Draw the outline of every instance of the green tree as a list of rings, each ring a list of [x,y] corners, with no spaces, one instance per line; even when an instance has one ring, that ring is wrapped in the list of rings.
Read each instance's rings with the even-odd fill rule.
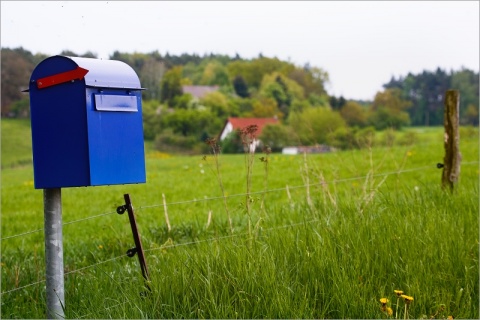
[[[226,69],[220,62],[216,61],[210,61],[204,68],[200,82],[201,85],[215,85],[224,86],[229,85],[229,77]]]
[[[242,98],[246,98],[250,96],[247,83],[246,82],[242,76],[236,76],[233,81],[233,85],[235,92],[238,96]]]
[[[159,100],[145,100],[142,105],[143,126],[144,134],[144,140],[153,140],[158,133],[161,132],[161,127],[160,123],[161,119],[158,111],[161,108]]]
[[[1,112],[2,116],[21,116],[25,112],[17,112],[20,110],[11,111],[12,106],[16,102],[26,98],[29,95],[20,91],[28,88],[30,76],[33,71],[34,67],[32,54],[28,51],[23,50],[22,48],[16,49],[1,49]],[[17,109],[22,106],[20,101],[20,105],[15,106]]]
[[[472,124],[475,120],[475,112],[474,108],[479,106],[479,74],[467,69],[462,69],[461,71],[453,73],[451,79],[451,88],[459,91],[460,95],[460,119],[461,123],[466,124]],[[478,110],[476,122],[478,123]]]
[[[165,67],[163,62],[149,56],[145,61],[143,65],[140,70],[139,76],[142,87],[148,88],[142,92],[142,97],[147,100],[151,99],[160,100],[161,98],[161,83],[163,76],[165,72]]]
[[[353,101],[347,101],[340,111],[340,113],[343,118],[349,126],[357,126],[361,127],[366,125],[367,121],[367,110],[358,103]]]
[[[268,145],[273,152],[279,152],[285,147],[295,143],[292,139],[292,135],[291,128],[287,126],[280,124],[267,124],[263,129],[259,137],[260,141],[262,141],[263,145]]]
[[[303,68],[299,68],[297,67],[287,76],[303,87],[306,98],[312,94],[321,95],[326,94],[325,85],[329,82],[329,78],[328,73],[319,68],[313,67],[313,68],[308,64]]]
[[[462,121],[464,124],[478,126],[479,124],[479,107],[472,104],[470,104],[466,109],[466,110],[463,117],[463,121]]]
[[[200,99],[200,104],[205,106],[209,108],[213,114],[219,117],[223,120],[230,114],[229,105],[228,100],[226,96],[219,91],[209,93]]]
[[[210,112],[206,110],[186,109],[178,109],[173,112],[166,114],[162,119],[162,125],[166,128],[171,128],[174,134],[179,134],[183,136],[193,136],[200,141],[205,134],[212,135],[216,135],[221,129],[223,123],[220,119]]]
[[[370,109],[371,112],[367,122],[378,130],[382,130],[386,128],[390,128],[399,129],[410,124],[409,114],[405,111],[411,106],[411,102],[402,98],[400,89],[387,89],[382,92],[377,93]]]
[[[278,72],[275,72],[264,76],[261,85],[259,94],[263,97],[275,99],[278,109],[287,117],[290,111],[290,107],[294,99],[303,100],[304,98],[304,92],[302,87],[297,83]]]
[[[320,108],[316,107],[307,109],[300,113],[294,112],[290,114],[288,121],[299,141],[303,144],[310,145],[327,143],[328,139],[328,135],[340,128],[346,126],[345,122],[338,112],[333,111],[328,108]]]
[[[247,116],[252,117],[264,118],[269,117],[273,117],[275,116],[282,119],[283,115],[279,110],[275,101],[271,98],[261,98],[259,99],[254,100],[253,105],[253,110],[249,113],[247,113]]]
[[[279,60],[278,58],[269,58],[261,56],[250,61],[244,60],[236,60],[231,62],[227,65],[227,69],[230,79],[234,79],[235,77],[240,76],[244,79],[248,86],[257,89],[259,88],[265,75],[278,72],[285,76],[292,72],[295,68],[293,64]]]
[[[168,102],[172,103],[173,98],[177,96],[182,95],[182,66],[177,66],[165,72],[164,76],[161,82],[161,102]]]

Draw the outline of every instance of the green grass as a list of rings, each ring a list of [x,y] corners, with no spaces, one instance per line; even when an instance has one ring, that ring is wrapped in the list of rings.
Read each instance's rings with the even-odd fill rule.
[[[463,158],[461,176],[453,195],[440,188],[441,171],[435,165],[443,160],[442,128],[417,129],[418,140],[416,145],[378,148],[303,156],[270,155],[268,183],[264,209],[260,207],[264,182],[263,162],[257,161],[253,165],[251,219],[253,227],[249,233],[245,202],[246,172],[243,155],[220,156],[220,168],[235,231],[231,235],[212,156],[170,157],[147,148],[147,184],[62,189],[64,253],[65,264],[66,314],[67,318],[382,318],[379,299],[385,296],[395,311],[397,302],[393,290],[400,289],[415,299],[409,310],[409,318],[431,317],[445,304],[445,309],[435,317],[479,318],[479,307],[478,142],[478,129],[462,134],[461,149]],[[7,237],[43,228],[43,191],[33,189],[32,165],[17,165],[23,151],[8,151],[13,153],[8,166],[2,167],[2,239],[2,297],[1,318],[45,318],[44,282],[11,292],[5,292],[45,279],[43,231],[12,238]],[[145,297],[139,296],[144,289],[137,258],[127,258],[125,252],[134,245],[127,216],[115,214],[116,207],[122,204],[124,192],[131,195],[151,277],[152,293]],[[162,193],[166,198],[172,231],[168,232],[165,225]],[[304,184],[309,179],[310,205]],[[209,210],[212,214],[211,224],[207,227]],[[5,127],[2,119],[2,143]],[[400,300],[399,311],[404,309]]]

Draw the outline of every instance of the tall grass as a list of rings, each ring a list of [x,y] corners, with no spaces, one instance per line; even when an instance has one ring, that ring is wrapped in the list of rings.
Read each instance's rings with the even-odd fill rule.
[[[250,188],[250,216],[245,215],[245,159],[243,155],[222,156],[220,170],[224,191],[213,171],[206,170],[202,157],[170,157],[150,152],[147,157],[147,184],[63,189],[63,195],[66,317],[71,318],[378,318],[387,317],[381,310],[380,298],[387,297],[393,310],[397,309],[395,289],[415,298],[408,310],[410,318],[434,317],[479,318],[478,137],[463,138],[461,145],[463,163],[460,180],[453,194],[442,192],[441,173],[435,165],[443,159],[442,131],[432,131],[430,142],[417,145],[349,151],[318,155],[298,156],[269,155],[267,178],[263,166],[252,166]],[[42,191],[32,189],[32,169],[28,166],[2,169],[2,239],[2,297],[1,318],[45,318],[43,231],[35,232],[19,237],[7,238],[28,231],[43,228]],[[127,258],[125,251],[134,245],[127,217],[115,214],[116,206],[123,204],[123,193],[131,193],[151,279],[152,293],[145,297],[139,294],[145,290],[137,258]],[[166,195],[171,226],[168,231],[163,219],[162,193]],[[308,176],[311,204],[307,204],[305,180]],[[4,292],[37,282],[41,282],[16,291]],[[248,232],[249,220],[257,227]],[[234,233],[230,229],[228,213],[231,217]],[[266,177],[268,181],[268,192],[264,193]],[[404,311],[400,300],[397,308]],[[208,226],[209,212],[213,212]],[[287,197],[287,184],[291,198]]]

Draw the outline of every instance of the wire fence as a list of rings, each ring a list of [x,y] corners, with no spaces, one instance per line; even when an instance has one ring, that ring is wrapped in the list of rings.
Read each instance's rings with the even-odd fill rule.
[[[289,189],[290,190],[319,186],[337,183],[341,183],[375,177],[383,177],[391,175],[396,175],[430,169],[437,169],[433,165],[414,168],[380,173],[369,176],[362,176],[324,181],[317,183],[292,186],[282,188],[278,188],[255,192],[248,193],[242,193],[225,196],[214,197],[173,202],[166,204],[168,206],[182,205],[210,201],[215,201],[226,198],[244,197],[248,195],[259,195],[267,193],[280,192],[285,192]],[[144,252],[150,252],[163,249],[194,245],[214,241],[223,240],[236,237],[244,236],[248,233],[240,233],[230,235],[176,244],[163,245],[157,248],[146,249]],[[129,256],[124,254],[105,260],[71,271],[65,272],[65,276],[76,273],[105,264]],[[117,212],[107,212],[100,214],[91,216],[63,223],[63,225],[67,225],[74,224],[112,214]],[[319,221],[317,218],[309,221],[279,226],[266,229],[263,231],[271,231],[308,224]],[[46,282],[47,280],[43,279],[38,281],[16,288],[1,292],[2,295],[18,291]],[[14,235],[1,238],[2,241],[25,236],[45,230],[42,228]],[[140,206],[135,208],[136,211],[162,207],[166,205],[162,204],[157,204]],[[477,161],[461,163],[464,165],[469,165],[480,164]]]
[[[212,201],[242,197],[249,195],[259,195],[277,192],[287,192],[287,187],[271,189],[255,192],[250,192],[249,194],[241,193],[223,196],[211,197],[166,203],[167,204],[160,204],[146,205],[135,207],[137,211],[167,206],[172,206],[190,204],[195,203]],[[330,181],[321,181],[323,182],[305,184],[294,186],[288,186],[288,190],[293,190],[332,184],[335,183],[342,183],[352,181],[365,179],[368,176],[358,176],[349,178],[337,179]],[[432,166],[424,166],[415,168],[375,174],[368,177],[381,177],[391,175],[418,171],[435,168]],[[111,212],[107,212],[79,219],[62,223],[63,226],[77,223],[93,219],[102,217],[116,213],[115,211]],[[0,239],[2,241],[14,238],[20,237],[39,232],[44,230],[42,227],[37,229],[14,235],[4,237]],[[480,162],[466,162],[462,164],[464,165],[476,164]]]

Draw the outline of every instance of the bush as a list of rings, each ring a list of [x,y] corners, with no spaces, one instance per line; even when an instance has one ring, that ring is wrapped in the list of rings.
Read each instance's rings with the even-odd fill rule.
[[[348,127],[341,127],[336,130],[328,135],[328,144],[336,148],[344,150],[349,149],[356,147],[356,145],[354,135],[354,129],[352,129]]]
[[[199,152],[199,145],[201,142],[196,137],[190,136],[175,135],[171,130],[165,130],[165,131],[157,135],[155,139],[154,148],[159,151],[163,152],[172,153],[195,154]]]
[[[242,143],[241,137],[239,135],[236,131],[232,131],[234,132],[229,133],[226,138],[219,143],[221,148],[221,152],[226,154],[243,153],[244,151],[244,147]]]

